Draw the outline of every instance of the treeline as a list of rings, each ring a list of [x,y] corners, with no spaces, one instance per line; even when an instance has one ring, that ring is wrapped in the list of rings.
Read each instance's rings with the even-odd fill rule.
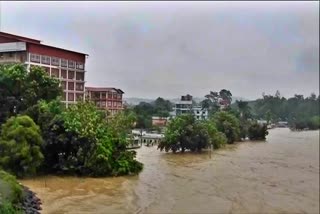
[[[130,109],[137,115],[136,126],[136,128],[148,129],[152,129],[152,116],[165,117],[169,117],[169,112],[171,112],[173,107],[173,104],[168,100],[166,100],[160,97],[159,96],[156,100],[150,103],[145,102],[141,102],[137,105]]]
[[[0,65],[0,123],[1,127],[0,140],[0,168],[20,177],[44,173],[54,173],[88,175],[92,176],[123,175],[137,173],[142,170],[142,164],[135,160],[135,152],[126,150],[127,142],[127,135],[130,131],[136,119],[134,114],[125,112],[107,120],[105,112],[98,109],[92,102],[78,102],[66,108],[60,100],[62,92],[59,80],[49,77],[41,67],[34,67],[28,72],[26,66],[18,64],[19,65]]]
[[[281,96],[279,90],[273,95],[267,95],[263,94],[262,98],[258,99],[254,101],[249,104],[252,109],[253,116],[258,119],[262,119],[266,120],[270,123],[275,123],[279,121],[287,121],[292,129],[302,129],[306,128],[313,129],[319,129],[320,127],[319,107],[320,97],[317,97],[313,92],[310,96],[306,97],[297,94],[287,99],[287,98]]]

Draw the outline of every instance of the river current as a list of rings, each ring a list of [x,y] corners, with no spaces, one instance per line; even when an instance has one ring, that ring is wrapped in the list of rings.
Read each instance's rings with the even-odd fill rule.
[[[32,189],[42,201],[43,213],[68,213],[72,214],[93,213],[206,213],[282,213],[319,213],[319,131],[293,132],[286,128],[270,129],[266,142],[241,142],[213,152],[210,158],[208,151],[200,154],[174,154],[161,152],[155,147],[143,147],[137,150],[137,159],[144,163],[144,169],[139,175],[110,178],[87,178],[48,176],[22,180],[20,182]]]

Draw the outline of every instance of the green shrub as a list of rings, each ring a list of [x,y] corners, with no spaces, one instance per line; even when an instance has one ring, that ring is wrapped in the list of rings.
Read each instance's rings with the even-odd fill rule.
[[[248,131],[248,136],[250,140],[265,140],[267,135],[268,135],[267,126],[266,124],[261,125],[255,122],[250,125]]]
[[[22,176],[35,174],[37,169],[41,164],[43,160],[43,156],[40,150],[43,140],[41,136],[39,128],[29,116],[19,116],[15,117],[11,117],[2,127],[0,142],[0,166],[4,169],[20,177]]]
[[[8,207],[10,207],[9,205],[10,203],[17,204],[21,202],[23,196],[23,192],[22,187],[17,181],[15,177],[6,172],[2,170],[0,170],[0,204],[3,203],[7,202]]]

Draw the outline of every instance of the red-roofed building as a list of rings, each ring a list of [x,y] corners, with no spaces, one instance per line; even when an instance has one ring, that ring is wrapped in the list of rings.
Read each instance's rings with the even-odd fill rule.
[[[63,100],[67,105],[75,103],[78,99],[83,100],[85,89],[84,85],[85,83],[85,66],[87,54],[64,49],[43,44],[39,40],[2,32],[0,32],[0,63],[25,63],[29,70],[31,66],[40,66],[44,68],[49,75],[60,80],[63,91]]]
[[[112,116],[119,112],[119,111],[123,110],[123,101],[122,99],[124,92],[120,89],[109,87],[86,87],[85,89],[86,95],[86,99],[93,101],[97,106],[98,107],[102,109],[108,110]]]

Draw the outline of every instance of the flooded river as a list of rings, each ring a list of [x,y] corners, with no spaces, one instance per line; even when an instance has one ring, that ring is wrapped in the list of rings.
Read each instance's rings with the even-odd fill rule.
[[[89,213],[269,213],[319,213],[319,131],[293,132],[287,129],[271,129],[266,142],[245,142],[215,151],[210,159],[208,153],[198,154],[172,154],[161,152],[154,147],[143,147],[138,150],[138,159],[144,163],[144,169],[138,176],[110,178],[85,178],[51,176],[20,181],[35,191],[42,201],[43,213],[70,213],[74,214]]]

